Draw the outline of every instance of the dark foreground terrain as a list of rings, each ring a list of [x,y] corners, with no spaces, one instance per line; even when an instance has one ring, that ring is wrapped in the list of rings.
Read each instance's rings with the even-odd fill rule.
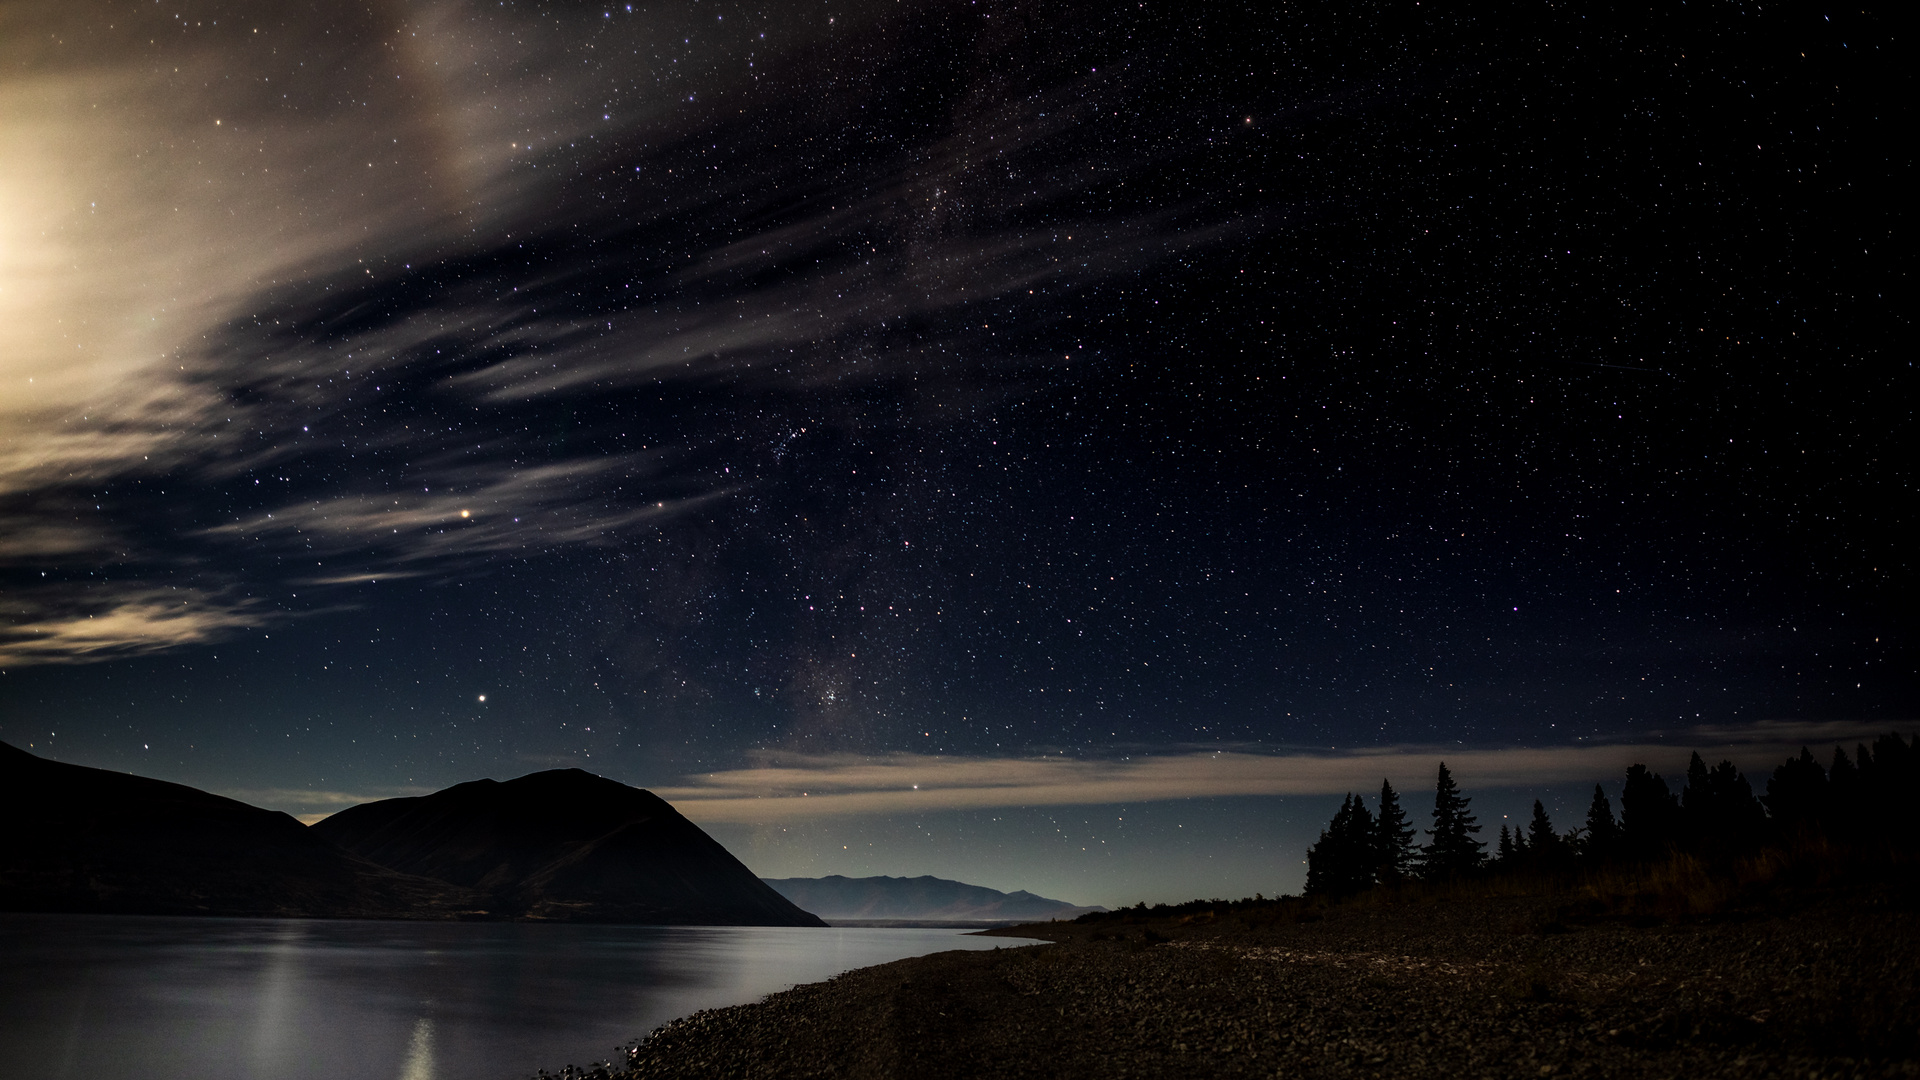
[[[782,1078],[1104,1077],[1920,1077],[1920,919],[1908,904],[1867,898],[1811,904],[1795,911],[1693,924],[1638,926],[1618,920],[1573,924],[1538,899],[1426,899],[1393,906],[1240,908],[1173,918],[1046,924],[995,932],[1053,937],[1059,944],[929,956],[861,970],[743,1006],[699,1013],[661,1028],[607,1072],[570,1070],[574,1076]]]

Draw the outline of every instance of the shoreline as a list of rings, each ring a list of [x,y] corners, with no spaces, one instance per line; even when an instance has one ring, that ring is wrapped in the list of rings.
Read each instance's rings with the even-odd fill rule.
[[[757,1003],[703,1011],[665,1025],[634,1046],[620,1065],[543,1075],[608,1078],[790,1078],[1299,1077],[1920,1077],[1920,915],[1909,905],[1829,899],[1795,912],[1674,925],[1562,924],[1552,903],[1536,897],[1457,901],[1429,898],[1399,905],[1337,907],[1287,918],[1278,909],[1073,923],[1026,924],[983,931],[983,935],[1053,942],[985,951],[940,953],[864,968],[771,995]]]

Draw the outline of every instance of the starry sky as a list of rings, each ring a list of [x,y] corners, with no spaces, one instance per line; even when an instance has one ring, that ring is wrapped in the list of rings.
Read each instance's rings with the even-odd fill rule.
[[[1228,5],[816,2],[239,4],[188,0],[5,0],[0,23],[0,737],[57,759],[179,780],[314,819],[353,802],[569,765],[661,791],[764,875],[926,873],[1106,904],[1299,889],[1303,848],[1343,794],[1393,776],[1416,813],[1444,756],[1489,821],[1546,797],[1565,827],[1629,760],[1677,772],[1694,746],[1758,767],[1789,747],[1912,726],[1915,696],[1909,119],[1893,28],[1875,9],[1707,2],[1636,12],[1590,3]]]

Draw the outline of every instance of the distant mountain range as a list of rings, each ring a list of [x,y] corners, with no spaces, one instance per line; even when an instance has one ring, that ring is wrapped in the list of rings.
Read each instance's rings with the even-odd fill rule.
[[[1105,911],[1103,907],[1079,906],[1021,891],[1009,893],[930,876],[908,878],[883,876],[856,878],[835,875],[821,878],[764,879],[765,883],[788,899],[829,921],[1019,922],[1071,918],[1090,911]]]
[[[762,883],[727,851],[655,795],[577,770],[555,770],[504,782],[476,781],[423,797],[362,804],[308,828],[287,815],[168,782],[46,760],[0,741],[0,910],[176,914],[564,920],[669,924],[822,926],[821,922]]]

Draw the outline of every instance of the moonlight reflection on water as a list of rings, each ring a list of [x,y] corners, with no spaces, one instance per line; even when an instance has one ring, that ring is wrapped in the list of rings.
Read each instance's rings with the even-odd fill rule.
[[[423,923],[8,914],[0,923],[0,1075],[64,1077],[135,1075],[151,1080],[502,1080],[565,1064],[607,1059],[615,1048],[670,1019],[699,1009],[744,1001],[853,968],[949,949],[986,949],[1009,943],[938,929],[679,927]]]

